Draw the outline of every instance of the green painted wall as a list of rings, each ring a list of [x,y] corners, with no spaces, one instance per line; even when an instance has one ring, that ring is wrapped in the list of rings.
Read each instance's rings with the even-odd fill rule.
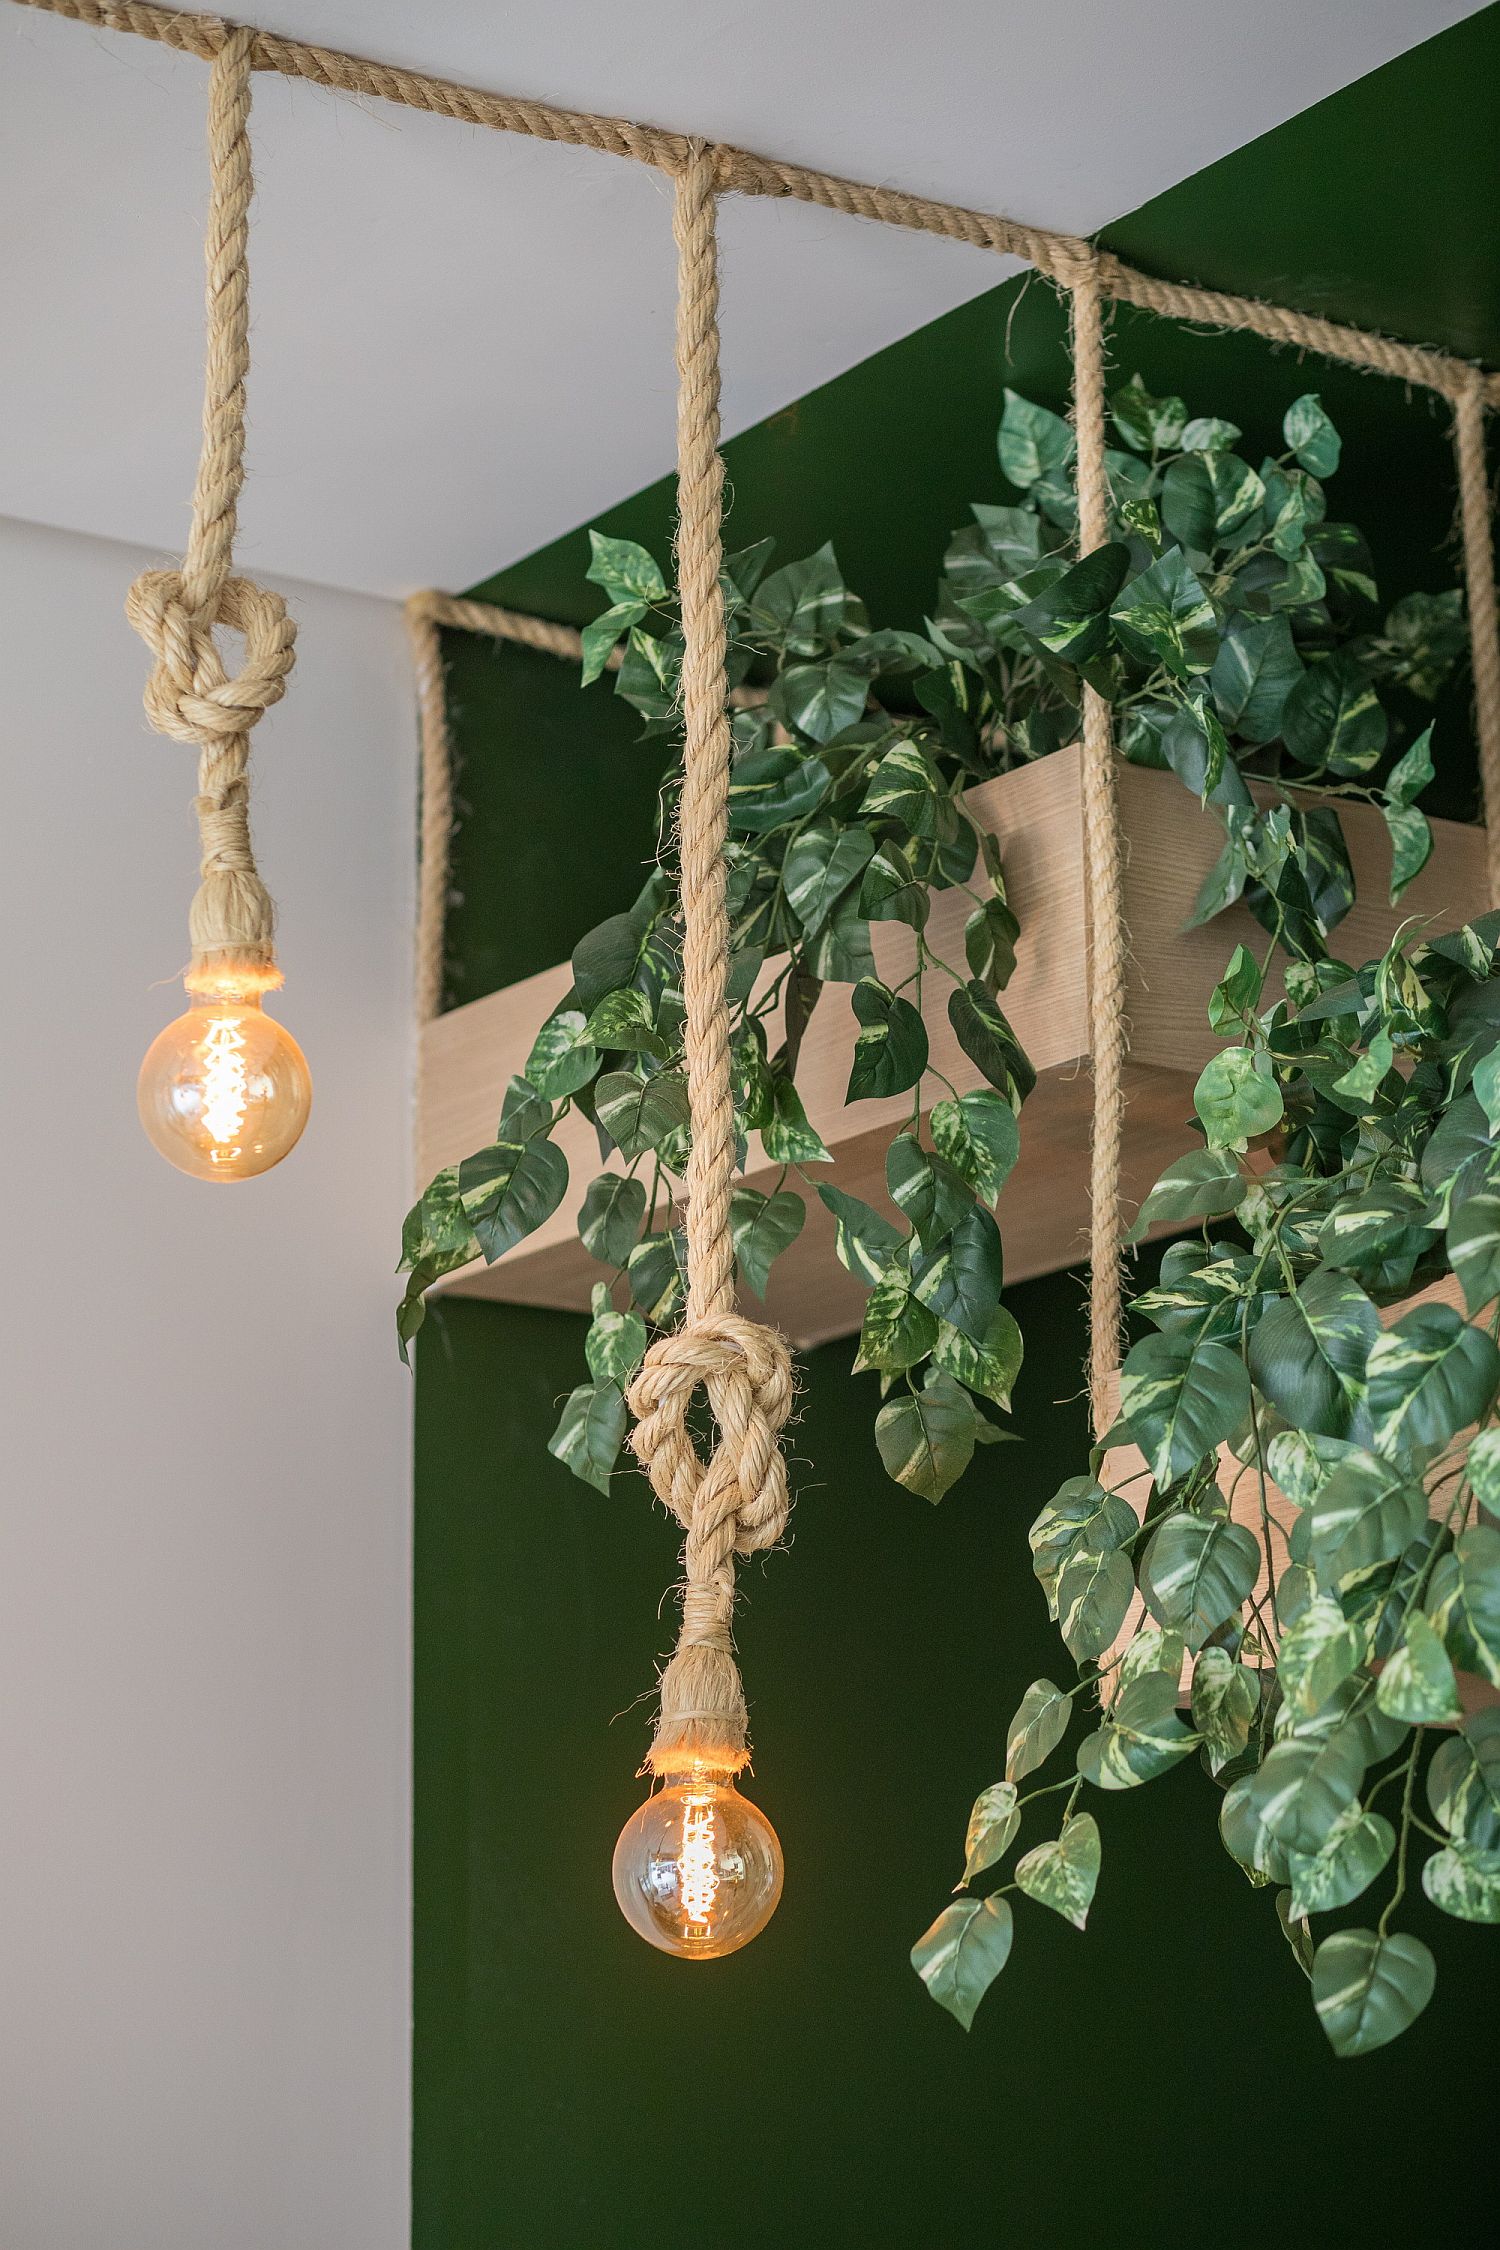
[[[763,1940],[706,1973],[660,1959],[630,1936],[608,1893],[609,1846],[635,1801],[654,1658],[671,1636],[656,1610],[676,1568],[674,1535],[633,1477],[601,1500],[546,1457],[544,1442],[580,1359],[580,1321],[471,1303],[436,1311],[419,1347],[417,1396],[415,2241],[421,2250],[874,2245],[1161,2244],[1233,2230],[1284,2245],[1463,2241],[1484,2231],[1485,2152],[1465,2128],[1464,2065],[1485,2052],[1496,1996],[1494,1937],[1412,1910],[1441,1959],[1438,2000],[1399,2048],[1350,2067],[1332,2063],[1266,1899],[1249,1891],[1212,1831],[1217,1792],[1194,1766],[1104,1808],[1105,1876],[1086,1938],[1036,1911],[1020,1917],[1015,1957],[966,2041],[910,1976],[905,1949],[952,1885],[969,1798],[998,1772],[1002,1723],[1028,1680],[1060,1659],[1028,1570],[1025,1526],[1086,1445],[1078,1388],[1081,1282],[1068,1274],[1014,1292],[1029,1351],[1017,1409],[1024,1445],[990,1450],[937,1511],[891,1488],[874,1457],[870,1379],[848,1380],[846,1345],[812,1356],[794,1447],[798,1501],[792,1550],[748,1571],[741,1635],[756,1724],[759,1794],[787,1846],[788,1893]],[[1491,9],[1121,221],[1107,239],[1138,263],[1315,307],[1500,361],[1500,247],[1482,215],[1500,204],[1500,146],[1486,123],[1500,66],[1500,11]],[[928,327],[733,442],[734,540],[775,532],[785,558],[830,536],[880,622],[915,622],[968,500],[1001,496],[992,438],[1003,380],[1059,404],[1067,370],[1051,292],[1014,282]],[[449,1000],[464,1001],[562,957],[581,929],[631,896],[653,842],[655,759],[618,703],[548,660],[455,637],[450,653],[463,815],[450,926]],[[1451,467],[1440,413],[1378,382],[1120,313],[1113,328],[1115,363],[1270,442],[1286,401],[1315,385],[1349,438],[1335,496],[1368,530],[1390,589],[1451,583]],[[479,590],[560,617],[592,615],[581,531]],[[1473,811],[1473,757],[1461,696],[1441,712],[1444,810]],[[671,495],[663,483],[599,520],[666,549]],[[689,2154],[703,2091],[724,2110],[700,2161]]]

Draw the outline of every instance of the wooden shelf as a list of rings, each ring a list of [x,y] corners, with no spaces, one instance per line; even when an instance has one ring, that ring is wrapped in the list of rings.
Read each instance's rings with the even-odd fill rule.
[[[1076,1264],[1086,1250],[1090,1086],[1080,752],[1074,747],[976,788],[965,801],[972,818],[1001,839],[1009,893],[1022,927],[1015,974],[1001,1002],[1039,1076],[1021,1117],[1021,1157],[998,1205],[1010,1282]],[[1172,776],[1121,764],[1117,778],[1126,850],[1126,920],[1131,942],[1124,1193],[1134,1207],[1170,1159],[1193,1145],[1191,1089],[1218,1042],[1206,1023],[1207,1001],[1237,940],[1264,949],[1264,934],[1241,906],[1194,932],[1182,928],[1222,842],[1222,827]],[[507,1078],[523,1068],[537,1028],[570,988],[571,970],[564,964],[436,1019],[421,1032],[417,1150],[422,1181],[492,1139]],[[1399,921],[1416,914],[1451,929],[1487,908],[1483,830],[1436,821],[1433,858],[1394,911],[1388,907],[1389,845],[1381,815],[1371,807],[1347,806],[1341,813],[1360,898],[1336,936],[1340,955],[1356,964],[1383,951]],[[809,1116],[837,1161],[811,1171],[885,1210],[884,1152],[895,1126],[911,1112],[909,1096],[843,1106],[856,1028],[846,986],[826,987],[803,1044],[797,1080]],[[592,1126],[570,1113],[555,1136],[570,1162],[570,1188],[554,1218],[495,1267],[469,1266],[440,1285],[461,1294],[582,1311],[601,1272],[575,1239],[575,1216],[587,1183],[602,1169]],[[774,1266],[767,1311],[804,1348],[858,1329],[865,1294],[834,1258],[832,1220],[812,1194],[802,1237]],[[950,1031],[944,995],[929,994],[931,1060],[962,1092],[981,1083]],[[949,891],[934,897],[929,942],[958,964],[968,898]],[[895,984],[910,970],[912,934],[901,924],[874,924],[871,935],[880,976]],[[754,1142],[746,1182],[768,1189],[780,1170],[763,1162]]]

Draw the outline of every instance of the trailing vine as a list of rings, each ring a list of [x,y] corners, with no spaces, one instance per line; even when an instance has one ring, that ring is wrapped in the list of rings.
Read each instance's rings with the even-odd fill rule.
[[[1426,1998],[1424,1948],[1387,1925],[1308,1944],[1307,1915],[1352,1900],[1394,1854],[1403,1890],[1417,1811],[1415,1748],[1450,1708],[1453,1664],[1500,1682],[1500,1535],[1475,1518],[1500,1481],[1464,1433],[1487,1419],[1500,1370],[1492,1330],[1429,1304],[1383,1333],[1377,1311],[1444,1271],[1459,1272],[1476,1316],[1500,1288],[1469,1243],[1500,1210],[1500,1012],[1491,924],[1429,943],[1413,930],[1357,974],[1330,951],[1355,890],[1338,804],[1374,802],[1389,828],[1394,902],[1430,856],[1431,729],[1415,725],[1463,652],[1459,595],[1408,594],[1382,612],[1363,534],[1326,513],[1341,441],[1313,393],[1287,407],[1282,454],[1251,465],[1234,427],[1129,382],[1112,396],[1111,540],[1078,560],[1070,426],[1007,392],[998,452],[1011,499],[979,505],[951,542],[923,630],[874,629],[829,548],[773,570],[769,540],[726,561],[735,744],[729,855],[733,1045],[741,1166],[756,1135],[775,1183],[734,1196],[738,1280],[759,1297],[817,1193],[834,1218],[837,1256],[868,1290],[855,1367],[878,1378],[878,1451],[895,1480],[936,1502],[1003,1427],[1022,1357],[993,1207],[1020,1151],[1019,1114],[1035,1077],[1000,1004],[1020,938],[997,842],[969,817],[966,790],[1074,740],[1085,681],[1111,702],[1122,756],[1173,773],[1222,823],[1224,844],[1191,918],[1201,924],[1242,898],[1267,935],[1263,953],[1237,947],[1211,1006],[1224,1042],[1194,1096],[1203,1144],[1168,1170],[1141,1218],[1200,1231],[1172,1248],[1135,1313],[1154,1327],[1125,1361],[1118,1443],[1140,1446],[1151,1473],[1126,1491],[1073,1479],[1034,1527],[1037,1572],[1080,1675],[1071,1689],[1036,1682],[1013,1719],[1005,1778],[978,1799],[966,1847],[963,1889],[913,1954],[932,1992],[966,2022],[1009,1951],[1014,1890],[1083,1921],[1099,1866],[1099,1832],[1079,1793],[1134,1785],[1196,1751],[1226,1785],[1226,1840],[1254,1880],[1282,1884],[1285,1922],[1341,2052],[1389,2038]],[[633,904],[580,939],[567,992],[507,1092],[495,1141],[435,1178],[405,1222],[403,1351],[439,1274],[508,1252],[558,1209],[570,1183],[553,1131],[571,1108],[597,1129],[602,1167],[580,1196],[578,1236],[599,1267],[582,1381],[566,1402],[550,1450],[606,1491],[625,1435],[624,1391],[653,1330],[675,1320],[684,1287],[677,1215],[687,1147],[678,928],[671,875],[675,765],[662,784],[662,857]],[[585,686],[623,649],[613,683],[655,737],[675,737],[682,641],[665,572],[642,546],[593,534],[590,573],[609,605],[583,635]],[[886,1155],[891,1216],[817,1176],[830,1159],[797,1090],[805,1028],[828,984],[848,985],[858,1027],[847,1100],[911,1098]],[[1422,1880],[1449,1910],[1500,1919],[1500,1730],[1478,1713],[1432,1759],[1426,1786],[1442,1846]],[[1000,1876],[1026,1802],[1020,1788],[1087,1714],[1060,1830]],[[962,1093],[931,1067],[926,1018],[940,1005],[983,1085]],[[910,929],[911,969],[893,985],[877,974],[870,930],[883,921]],[[966,898],[963,959],[936,950],[928,915],[940,890]],[[1250,1516],[1219,1484],[1221,1442],[1259,1497]],[[1152,1621],[1112,1654],[1138,1589]],[[1399,1782],[1400,1834],[1370,1806]],[[1177,1716],[1180,1674],[1191,1658],[1190,1723]],[[1266,992],[1277,952],[1286,957],[1285,999]],[[1423,1477],[1447,1496],[1429,1525]],[[1279,1528],[1270,1483],[1299,1514]]]

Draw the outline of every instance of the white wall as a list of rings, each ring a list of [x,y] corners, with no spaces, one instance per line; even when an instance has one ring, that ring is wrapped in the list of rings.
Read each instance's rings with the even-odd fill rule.
[[[9,2250],[393,2250],[407,2241],[409,1910],[409,1385],[391,1343],[392,1265],[408,1181],[410,848],[414,729],[398,613],[387,603],[308,587],[289,588],[302,635],[290,693],[256,735],[256,831],[263,867],[282,908],[283,1013],[310,1056],[316,1100],[304,1142],[280,1171],[228,1190],[186,1180],[150,1151],[134,1118],[134,1073],[147,1042],[182,1005],[178,970],[195,870],[191,753],[149,732],[139,706],[147,655],[123,621],[123,592],[144,557],[125,547],[0,519],[0,1158],[4,1179],[0,1327],[0,2242]]]

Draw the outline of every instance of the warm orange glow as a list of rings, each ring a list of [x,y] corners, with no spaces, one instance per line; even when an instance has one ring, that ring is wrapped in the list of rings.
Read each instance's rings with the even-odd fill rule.
[[[710,1960],[732,1953],[758,1935],[773,1915],[781,1894],[783,1871],[781,1849],[769,1820],[737,1790],[729,1776],[699,1768],[677,1779],[669,1776],[626,1823],[615,1849],[612,1877],[616,1899],[631,1926],[657,1948],[681,1959]]]
[[[699,1928],[708,1936],[721,1881],[715,1864],[715,1827],[712,1795],[705,1791],[685,1797],[679,1875],[682,1913],[690,1928]]]
[[[191,1007],[157,1036],[143,1062],[138,1085],[138,1108],[149,1139],[176,1167],[194,1177],[232,1183],[265,1172],[281,1160],[300,1138],[311,1106],[311,1083],[305,1059],[292,1034],[262,1010],[259,988],[226,989],[221,981],[212,991],[194,992]]]

